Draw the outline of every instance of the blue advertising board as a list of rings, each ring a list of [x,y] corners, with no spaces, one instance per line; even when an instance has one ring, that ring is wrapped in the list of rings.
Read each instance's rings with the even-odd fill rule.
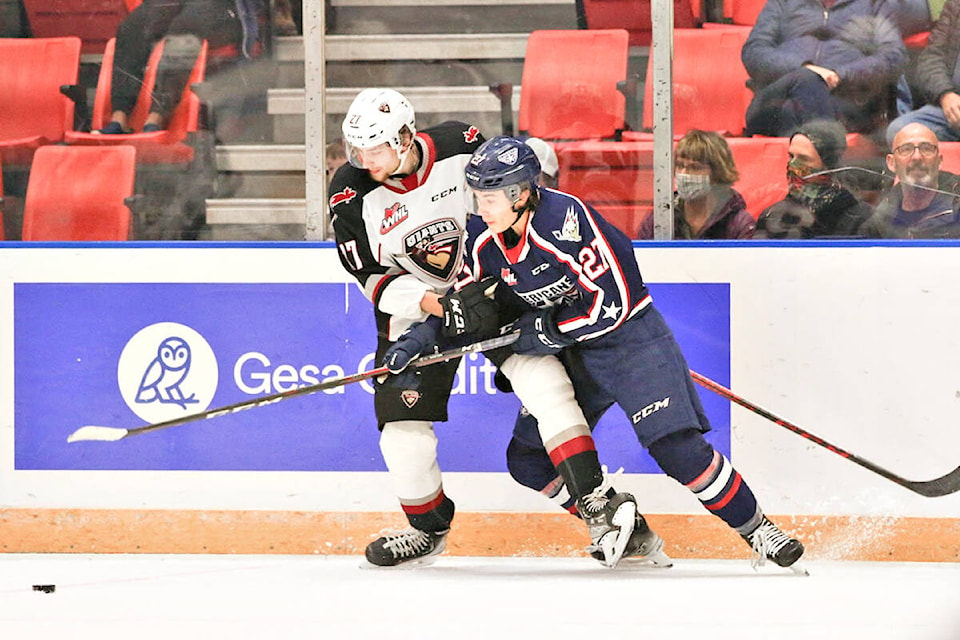
[[[67,443],[67,436],[83,425],[133,428],[372,368],[375,333],[370,304],[355,285],[338,283],[286,284],[227,283],[18,283],[14,285],[15,469],[37,470],[382,471],[370,382],[356,383],[258,408],[112,442]],[[504,454],[520,402],[511,394],[498,393],[493,384],[494,367],[480,355],[464,358],[450,405],[450,422],[437,425],[441,467],[446,471],[505,472]],[[729,285],[724,283],[650,284],[655,303],[670,323],[692,368],[722,383],[729,384]],[[660,473],[658,467],[640,447],[624,413],[613,406],[594,432],[602,463],[632,473]],[[730,410],[727,402],[709,393],[700,393],[714,429],[708,437],[721,452],[730,455]]]

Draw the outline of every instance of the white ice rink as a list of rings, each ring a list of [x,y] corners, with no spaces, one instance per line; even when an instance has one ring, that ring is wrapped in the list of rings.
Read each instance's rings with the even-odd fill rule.
[[[837,638],[853,640],[960,640],[960,564],[806,562],[810,576],[802,577],[768,566],[755,573],[746,561],[677,560],[673,569],[630,568],[604,569],[590,559],[441,557],[434,565],[415,569],[361,569],[362,558],[346,556],[254,556],[32,555],[0,554],[0,639],[15,640],[34,638],[214,639],[225,638],[421,639],[520,638],[525,640],[563,638],[786,640]],[[56,585],[53,593],[32,590],[34,585]]]

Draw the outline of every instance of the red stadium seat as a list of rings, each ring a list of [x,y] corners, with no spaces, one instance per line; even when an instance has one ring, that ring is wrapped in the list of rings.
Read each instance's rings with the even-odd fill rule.
[[[786,197],[787,192],[786,167],[789,157],[788,152],[789,138],[756,137],[752,138],[727,138],[740,178],[733,186],[744,198],[748,210],[756,219],[766,207]]]
[[[633,238],[637,238],[641,221],[653,210],[653,145],[651,141],[624,142],[610,141],[585,141],[561,147],[558,152],[559,166],[559,189],[577,196],[597,209],[604,217]]]
[[[519,113],[519,128],[522,133],[548,140],[613,138],[625,127],[626,98],[618,89],[618,83],[626,80],[629,45],[627,32],[622,29],[605,30],[540,30],[530,33],[523,67]]]
[[[588,29],[606,29],[625,28],[629,33],[629,46],[647,46],[651,44],[652,25],[650,0],[583,0],[583,8]],[[674,27],[679,28],[697,28],[702,18],[701,0],[674,0]]]
[[[4,212],[4,194],[3,190],[2,169],[2,162],[0,162],[0,241],[5,240],[4,225],[3,210]]]
[[[119,145],[111,147],[88,147],[46,146],[37,151],[32,165],[24,205],[22,239],[27,240],[73,241],[127,240],[131,233],[131,213],[124,200],[133,195],[135,171],[136,151],[132,146]]]
[[[142,130],[149,111],[152,91],[156,80],[158,66],[163,46],[162,40],[154,49],[148,63],[143,85],[129,123],[133,130],[133,134],[104,135],[82,132],[70,132],[65,138],[67,143],[73,145],[94,145],[98,146],[131,145],[137,148],[138,162],[146,164],[185,163],[193,159],[193,149],[184,143],[189,133],[198,131],[201,99],[191,90],[191,85],[202,82],[205,78],[208,43],[204,42],[180,102],[173,112],[165,130],[143,134]],[[105,126],[110,120],[112,112],[111,99],[112,73],[115,39],[111,39],[105,50],[95,95],[91,128],[97,130]]]
[[[730,0],[730,16],[733,24],[753,26],[756,22],[758,16],[766,4],[766,0]]]
[[[939,145],[942,159],[940,168],[945,171],[960,175],[960,142],[940,142]]]
[[[82,53],[102,53],[108,40],[115,36],[118,25],[132,9],[130,0],[22,0],[28,18],[31,31],[34,37],[50,37],[77,36],[82,40]]]
[[[748,76],[739,54],[750,31],[743,29],[675,29],[674,34],[673,89],[673,124],[675,138],[679,138],[688,130],[694,128],[736,136],[742,134],[745,127],[745,113],[753,94],[746,86]],[[653,129],[653,54],[648,62],[644,91],[642,125],[645,130]],[[627,134],[624,138],[635,139],[650,136]],[[704,62],[705,51],[709,56],[709,65]]]
[[[29,165],[34,152],[41,146],[62,141],[66,132],[73,129],[74,103],[60,92],[60,86],[77,84],[79,69],[81,41],[75,37],[59,38],[16,38],[0,39],[0,145],[0,159],[6,165]]]

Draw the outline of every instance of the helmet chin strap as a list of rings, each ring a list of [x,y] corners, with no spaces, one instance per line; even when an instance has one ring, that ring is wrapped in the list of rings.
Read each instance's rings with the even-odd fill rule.
[[[416,145],[415,141],[412,138],[405,151],[397,150],[399,161],[398,165],[396,168],[395,172],[389,176],[393,178],[403,178],[415,172],[419,166],[419,162],[415,162],[416,166],[413,167],[411,171],[404,173],[403,168],[408,158]]]

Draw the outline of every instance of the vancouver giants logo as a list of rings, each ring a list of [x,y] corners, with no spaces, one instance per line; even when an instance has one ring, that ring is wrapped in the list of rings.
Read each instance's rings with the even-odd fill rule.
[[[405,205],[395,202],[392,206],[385,209],[380,231],[381,234],[386,234],[409,217],[409,213]]]
[[[340,204],[349,202],[357,196],[357,191],[348,186],[341,191],[330,196],[329,201],[329,206],[332,208]]]
[[[463,135],[466,143],[471,143],[476,142],[480,134],[480,130],[472,125],[469,129],[463,132]]]
[[[431,277],[448,281],[459,268],[462,259],[463,243],[463,232],[459,224],[452,217],[434,221],[415,230],[404,237],[403,244],[407,255],[413,263]]]

